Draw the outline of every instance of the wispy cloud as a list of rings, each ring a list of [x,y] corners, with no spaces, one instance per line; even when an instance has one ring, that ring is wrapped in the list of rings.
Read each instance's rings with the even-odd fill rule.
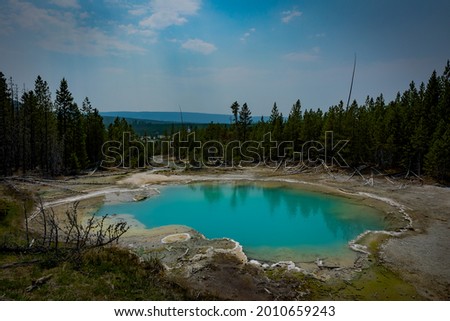
[[[57,6],[64,8],[72,8],[76,9],[80,8],[80,6],[77,1],[78,0],[50,0],[49,2]]]
[[[8,18],[10,25],[24,29],[36,39],[36,43],[45,49],[52,51],[84,55],[89,56],[100,56],[112,54],[117,54],[125,52],[144,52],[145,50],[140,47],[127,42],[107,33],[99,28],[82,26],[77,21],[77,16],[73,13],[62,10],[57,10],[37,7],[33,3],[17,0],[9,0],[10,14]]]
[[[195,52],[200,53],[206,55],[208,55],[212,53],[217,50],[216,46],[213,44],[204,41],[199,39],[189,39],[182,44],[182,48]]]
[[[148,10],[146,7],[142,6],[137,6],[132,9],[128,10],[128,12],[130,15],[137,16],[141,16],[147,14]]]
[[[48,50],[65,53],[74,54],[79,54],[87,56],[97,56],[114,55],[129,52],[141,53],[146,52],[144,48],[122,41],[114,37],[107,35],[103,32],[97,29],[89,28],[78,28],[65,33],[56,33],[40,41],[41,46]]]
[[[315,47],[310,50],[306,51],[291,52],[284,55],[283,58],[286,60],[294,62],[313,62],[318,60],[319,59],[320,49],[319,47]]]
[[[248,39],[256,30],[255,28],[251,28],[241,36],[241,39],[240,37],[241,42],[246,43]]]
[[[302,15],[303,13],[297,9],[295,8],[294,8],[291,10],[283,11],[281,21],[286,24],[290,23],[293,19]]]
[[[118,27],[128,35],[135,35],[139,36],[144,37],[144,41],[148,43],[155,43],[157,40],[157,32],[153,30],[149,29],[145,29],[139,28],[131,24],[127,24],[129,25],[121,25]]]
[[[195,15],[201,7],[201,0],[153,0],[150,4],[152,14],[139,22],[140,26],[152,29],[159,30],[175,25],[183,25],[188,21],[187,17]]]

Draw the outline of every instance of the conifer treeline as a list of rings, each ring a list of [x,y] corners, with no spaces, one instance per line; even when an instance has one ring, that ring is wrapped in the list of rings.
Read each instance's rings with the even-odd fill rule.
[[[231,105],[233,125],[211,124],[195,131],[197,141],[213,141],[225,144],[235,141],[263,142],[258,146],[247,145],[255,150],[264,148],[267,133],[271,132],[271,142],[293,141],[293,152],[300,152],[305,142],[316,141],[323,142],[326,131],[333,131],[335,141],[349,139],[349,143],[341,153],[349,165],[356,166],[363,164],[402,171],[412,171],[419,175],[425,173],[441,181],[450,181],[450,62],[448,62],[442,75],[433,72],[427,83],[417,87],[413,81],[407,90],[398,94],[393,101],[386,103],[382,94],[376,98],[368,97],[362,106],[355,101],[346,109],[342,101],[325,112],[320,109],[302,111],[300,99],[293,105],[288,117],[283,117],[275,102],[269,119],[253,123],[249,106],[245,102],[241,107],[237,101]],[[23,92],[19,100],[17,87],[0,72],[0,175],[8,176],[18,171],[39,171],[45,175],[67,174],[98,165],[102,159],[102,145],[106,140],[123,142],[123,132],[130,132],[131,139],[136,139],[133,129],[124,119],[116,119],[106,130],[98,110],[92,107],[88,99],[84,99],[81,110],[74,101],[66,80],[62,80],[53,103],[48,85],[41,77],[37,77],[34,90]],[[122,146],[129,159],[121,165],[134,166],[145,163],[131,155],[127,146]],[[271,151],[270,158],[275,161],[281,155],[276,149],[265,148]],[[175,158],[182,156],[173,151]],[[141,158],[146,153],[138,153]]]
[[[447,63],[443,73],[440,77],[434,70],[427,84],[421,83],[419,87],[412,81],[406,91],[397,94],[395,100],[386,103],[382,94],[376,98],[368,97],[363,105],[359,105],[355,100],[347,109],[341,101],[338,105],[332,106],[324,113],[321,109],[301,111],[300,99],[294,104],[287,118],[280,113],[276,103],[274,103],[269,120],[262,119],[257,123],[249,126],[247,117],[250,112],[246,103],[241,110],[238,101],[231,104],[231,111],[234,117],[233,125],[229,127],[222,125],[212,124],[205,128],[197,131],[198,140],[220,140],[223,144],[244,137],[252,141],[263,142],[265,133],[270,132],[272,141],[294,141],[294,151],[301,152],[303,143],[313,141],[324,142],[326,131],[333,131],[334,140],[350,140],[341,155],[350,166],[366,165],[377,166],[382,169],[393,169],[401,171],[412,171],[418,175],[425,173],[443,182],[450,180],[450,62]],[[272,160],[280,157],[280,153],[272,149],[277,155],[270,155]]]
[[[101,159],[101,147],[105,138],[105,130],[102,118],[97,109],[93,108],[87,98],[83,101],[81,110],[74,101],[66,80],[62,79],[60,86],[56,93],[56,98],[53,103],[48,83],[38,76],[36,80],[34,90],[24,91],[19,100],[17,87],[13,84],[12,79],[8,82],[0,71],[0,175],[8,176],[18,171],[24,173],[37,171],[44,175],[54,176],[55,175],[76,173],[82,169],[97,165]]]

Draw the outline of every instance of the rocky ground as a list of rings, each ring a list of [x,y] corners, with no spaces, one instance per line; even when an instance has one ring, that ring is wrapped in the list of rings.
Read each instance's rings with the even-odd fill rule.
[[[122,237],[121,244],[145,259],[155,255],[162,261],[172,278],[181,285],[191,289],[199,298],[211,296],[223,299],[287,300],[321,298],[342,299],[417,299],[446,300],[450,299],[450,189],[406,180],[394,180],[381,176],[372,178],[327,171],[292,174],[282,170],[276,171],[265,168],[252,169],[214,170],[191,172],[154,172],[114,173],[106,175],[94,175],[70,180],[50,181],[11,181],[16,188],[29,189],[33,187],[34,191],[41,196],[45,206],[53,206],[62,215],[70,202],[81,201],[79,209],[84,213],[93,212],[102,202],[129,201],[139,201],[157,193],[157,187],[162,184],[180,184],[195,181],[214,181],[256,180],[266,184],[279,183],[296,185],[301,188],[348,197],[368,206],[374,206],[384,211],[386,220],[390,223],[392,236],[381,234],[364,236],[357,242],[362,250],[370,254],[360,253],[351,267],[331,266],[328,262],[320,261],[301,267],[285,262],[278,265],[248,262],[240,246],[230,239],[207,240],[199,233],[185,226],[171,226],[148,230],[130,216],[115,216],[113,220],[126,220],[132,228]],[[395,283],[394,295],[378,297],[377,287]],[[367,291],[375,287],[371,296],[359,296],[361,292]],[[321,292],[324,296],[315,296],[314,291]],[[405,282],[414,286],[414,291],[409,288]]]

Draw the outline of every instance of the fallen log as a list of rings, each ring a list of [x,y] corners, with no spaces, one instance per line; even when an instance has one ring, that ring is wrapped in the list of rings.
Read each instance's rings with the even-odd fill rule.
[[[38,288],[43,285],[50,280],[53,276],[53,274],[48,274],[50,275],[47,275],[38,279],[32,281],[32,285],[31,285],[25,289],[26,292],[30,292]]]

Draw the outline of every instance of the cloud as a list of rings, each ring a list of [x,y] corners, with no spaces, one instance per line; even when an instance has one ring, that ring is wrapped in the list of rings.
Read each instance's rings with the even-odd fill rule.
[[[10,12],[8,17],[10,25],[24,29],[30,35],[34,38],[38,45],[47,50],[66,53],[76,54],[80,54],[88,56],[101,56],[126,52],[137,52],[141,53],[146,51],[142,48],[134,45],[107,34],[106,32],[95,27],[80,26],[75,15],[67,11],[38,8],[33,4],[28,2],[17,0],[9,0]]]
[[[130,5],[127,3],[117,3],[115,4],[127,8],[128,13],[133,16],[140,16],[138,24],[121,25],[118,27],[128,35],[133,35],[145,37],[144,41],[148,43],[155,43],[158,38],[158,34],[160,31],[172,26],[180,26],[188,22],[188,18],[197,14],[201,5],[201,0],[152,0],[146,5]],[[109,1],[119,1],[117,0],[106,0]]]
[[[152,43],[156,42],[157,36],[157,32],[153,31],[155,30],[138,28],[131,24],[127,24],[129,25],[120,25],[119,28],[124,31],[127,35],[137,35],[142,36],[146,38],[147,42]]]
[[[139,26],[157,30],[161,30],[174,25],[183,25],[188,21],[187,17],[195,15],[200,8],[201,2],[200,0],[153,0],[150,4],[152,14],[148,17],[140,21]]]
[[[292,52],[284,55],[283,58],[286,60],[294,62],[313,62],[318,60],[319,59],[320,49],[319,47],[315,47],[308,51],[304,51]]]
[[[71,8],[76,9],[80,8],[80,6],[77,1],[78,0],[50,0],[49,2],[57,6],[64,8]]]
[[[148,11],[148,9],[144,7],[140,6],[129,10],[128,11],[129,14],[135,16],[140,16],[145,15]]]
[[[283,11],[282,13],[282,17],[281,19],[283,23],[287,24],[291,22],[295,17],[298,17],[302,15],[303,13],[295,8],[291,9],[293,10]]]
[[[255,32],[257,30],[254,28],[250,28],[249,30],[242,35],[240,39],[242,41],[240,42],[246,43],[247,39],[251,36],[251,34]]]
[[[122,41],[114,37],[110,36],[99,30],[94,28],[75,28],[64,33],[58,32],[53,33],[51,36],[41,40],[39,43],[45,49],[58,52],[73,54],[79,54],[89,56],[103,56],[111,54],[118,54],[126,52],[134,52],[141,53],[145,52],[145,49]]]
[[[182,48],[195,52],[200,53],[206,55],[208,55],[212,53],[217,50],[216,46],[212,44],[199,39],[189,39],[182,44]]]

